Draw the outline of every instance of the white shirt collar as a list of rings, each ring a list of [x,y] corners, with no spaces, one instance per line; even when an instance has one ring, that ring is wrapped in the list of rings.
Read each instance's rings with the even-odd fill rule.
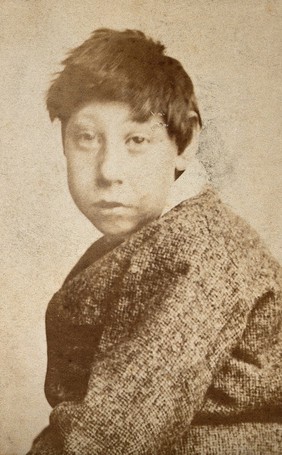
[[[181,175],[173,184],[169,192],[165,207],[161,215],[163,215],[176,206],[185,200],[195,196],[200,193],[208,182],[208,176],[204,167],[197,158],[193,158],[188,164],[187,168]]]

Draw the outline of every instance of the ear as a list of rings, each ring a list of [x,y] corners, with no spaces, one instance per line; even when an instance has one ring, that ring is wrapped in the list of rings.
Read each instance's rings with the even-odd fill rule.
[[[66,126],[66,122],[62,120],[60,120],[61,122],[61,135],[63,150],[64,155],[65,153],[65,138]]]
[[[184,151],[179,154],[176,158],[175,166],[177,171],[181,172],[185,170],[190,162],[195,156],[197,152],[199,144],[199,137],[201,128],[200,128],[198,116],[195,111],[190,111],[188,115],[193,126],[192,137],[189,144],[186,147]]]

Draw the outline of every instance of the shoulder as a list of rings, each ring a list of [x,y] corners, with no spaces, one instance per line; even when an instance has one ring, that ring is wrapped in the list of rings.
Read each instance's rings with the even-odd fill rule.
[[[266,287],[277,290],[281,284],[281,268],[277,262],[272,256],[254,229],[226,205],[212,188],[208,188],[197,196],[183,202],[168,213],[164,221],[163,240],[167,250],[171,250],[176,262],[186,260],[193,269],[199,273],[203,273],[207,276],[211,273],[215,273],[215,269],[220,270],[223,275],[223,279],[239,282],[242,287],[260,295]]]

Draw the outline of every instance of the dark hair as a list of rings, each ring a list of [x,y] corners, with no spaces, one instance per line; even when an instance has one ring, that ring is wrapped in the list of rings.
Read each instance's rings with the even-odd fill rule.
[[[178,61],[164,54],[165,47],[159,42],[155,42],[140,31],[134,30],[118,31],[104,28],[94,31],[90,38],[78,47],[72,50],[63,62],[64,68],[52,83],[47,94],[47,108],[52,121],[56,118],[60,119],[62,124],[66,123],[73,111],[81,104],[91,100],[102,101],[114,101],[125,102],[130,106],[133,119],[137,121],[145,121],[153,114],[161,114],[166,125],[170,137],[174,138],[181,153],[189,143],[193,133],[193,127],[198,123],[201,127],[201,120],[194,92],[192,81]],[[189,111],[195,111],[197,116],[191,119],[189,115]]]

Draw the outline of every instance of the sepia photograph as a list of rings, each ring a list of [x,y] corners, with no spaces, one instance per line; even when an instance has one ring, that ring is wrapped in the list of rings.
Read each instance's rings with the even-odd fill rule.
[[[282,2],[278,0],[174,0],[121,0],[105,3],[100,0],[0,0],[0,37],[1,79],[0,154],[1,215],[0,220],[1,261],[0,352],[2,369],[0,383],[0,455],[282,455],[282,161],[281,151],[282,85]]]

